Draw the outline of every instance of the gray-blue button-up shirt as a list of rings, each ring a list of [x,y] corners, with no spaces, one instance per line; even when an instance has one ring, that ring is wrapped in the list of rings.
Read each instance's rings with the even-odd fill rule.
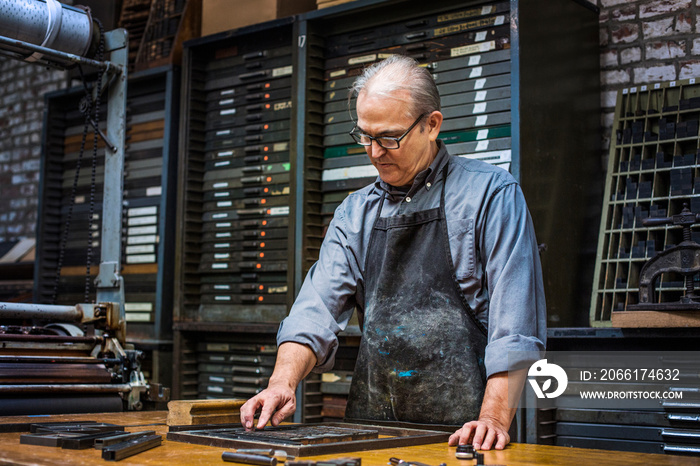
[[[514,368],[521,352],[543,351],[546,337],[546,311],[541,268],[533,225],[520,186],[506,170],[478,161],[449,155],[444,145],[439,141],[439,152],[430,167],[418,174],[409,190],[405,191],[390,186],[378,178],[375,183],[349,195],[336,210],[321,247],[318,261],[311,267],[288,317],[281,323],[277,338],[278,344],[290,341],[308,345],[316,355],[318,362],[315,373],[332,369],[338,342],[336,335],[346,327],[356,305],[364,309],[363,285],[366,254],[373,225],[383,190],[386,194],[381,216],[391,216],[439,207],[443,179],[440,174],[445,164],[449,162],[445,192],[445,207],[450,249],[457,280],[469,305],[489,331],[485,357],[487,376]]]

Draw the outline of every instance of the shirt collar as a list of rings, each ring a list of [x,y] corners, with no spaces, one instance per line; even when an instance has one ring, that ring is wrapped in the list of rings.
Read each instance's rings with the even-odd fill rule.
[[[386,192],[389,197],[393,200],[399,200],[407,196],[412,196],[420,189],[424,186],[428,186],[427,189],[435,184],[435,179],[448,160],[449,154],[444,143],[440,140],[437,140],[438,148],[438,152],[435,158],[429,167],[417,174],[410,188],[402,187],[395,187],[386,183],[378,176],[375,182],[375,187]]]

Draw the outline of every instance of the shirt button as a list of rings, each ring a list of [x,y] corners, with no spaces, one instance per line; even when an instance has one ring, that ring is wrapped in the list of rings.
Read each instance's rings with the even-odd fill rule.
[[[426,187],[429,188],[433,185],[429,182],[427,184],[426,182]]]
[[[411,198],[410,197],[406,197],[405,200],[405,201],[409,203],[411,202]]]

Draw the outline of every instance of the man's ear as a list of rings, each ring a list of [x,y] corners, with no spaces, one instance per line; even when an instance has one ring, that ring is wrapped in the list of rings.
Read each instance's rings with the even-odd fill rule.
[[[437,140],[443,120],[443,114],[439,111],[434,111],[427,116],[428,127],[429,131],[429,140],[433,141]]]

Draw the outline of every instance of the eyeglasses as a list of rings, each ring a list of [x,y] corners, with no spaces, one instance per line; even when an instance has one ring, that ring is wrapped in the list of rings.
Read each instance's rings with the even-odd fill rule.
[[[366,134],[358,132],[354,129],[349,134],[355,141],[357,143],[363,146],[370,146],[374,140],[380,147],[391,150],[399,149],[401,140],[408,135],[408,134],[426,114],[421,114],[415,121],[400,137],[385,137],[387,136],[376,137],[370,136]]]

